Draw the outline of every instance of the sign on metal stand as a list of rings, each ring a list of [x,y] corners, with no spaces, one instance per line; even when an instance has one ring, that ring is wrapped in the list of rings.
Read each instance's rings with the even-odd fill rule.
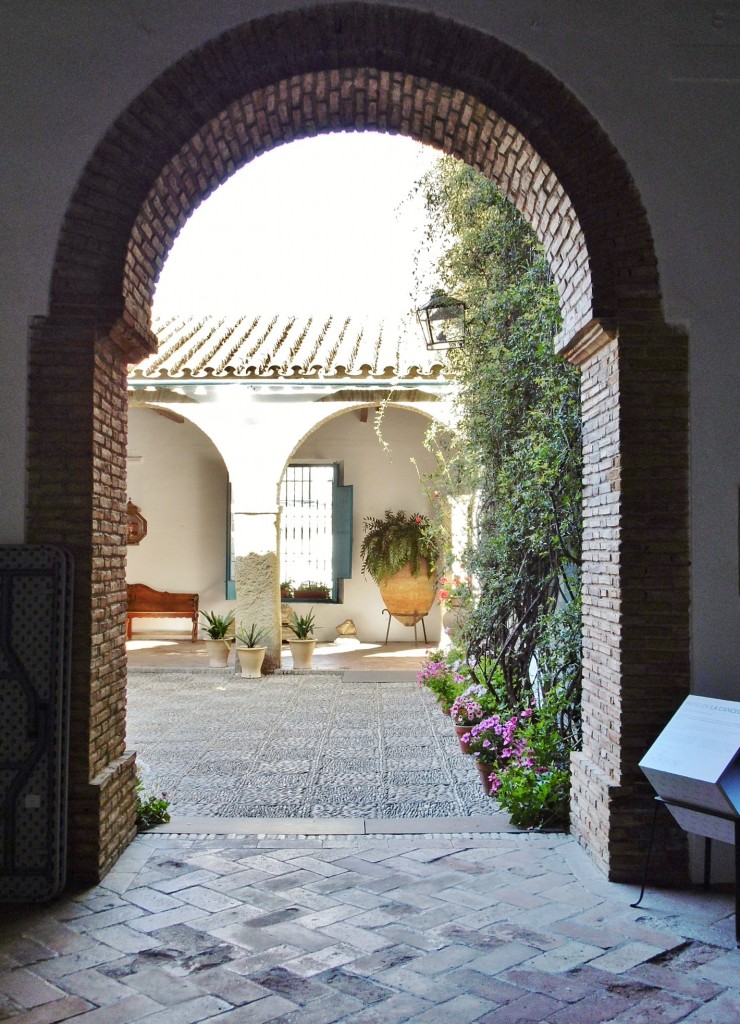
[[[738,899],[740,867],[740,703],[691,695],[684,702],[640,762],[640,767],[658,794],[655,808],[640,897],[633,906],[638,906],[644,895],[658,805],[665,805],[677,822],[685,831],[705,837],[705,888],[709,886],[711,866],[711,841],[715,839],[735,846],[736,938],[740,945],[740,922],[738,918]]]

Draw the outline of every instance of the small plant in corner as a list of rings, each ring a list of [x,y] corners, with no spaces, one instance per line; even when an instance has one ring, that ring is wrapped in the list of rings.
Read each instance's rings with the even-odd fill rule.
[[[218,640],[226,640],[226,635],[234,620],[234,611],[224,615],[211,611],[201,611],[201,615],[205,620],[206,624],[204,630],[209,639]]]
[[[236,640],[245,647],[252,648],[263,646],[263,641],[267,638],[268,632],[267,627],[260,627],[253,623],[247,628],[242,625],[236,633]]]
[[[144,832],[156,826],[170,821],[170,815],[168,811],[170,801],[166,799],[167,794],[163,792],[160,796],[146,793],[143,782],[137,774],[135,782],[136,798],[136,827],[138,832]]]
[[[311,639],[313,635],[314,622],[315,616],[313,608],[305,615],[298,615],[293,611],[289,625],[295,635],[296,639],[303,640]]]

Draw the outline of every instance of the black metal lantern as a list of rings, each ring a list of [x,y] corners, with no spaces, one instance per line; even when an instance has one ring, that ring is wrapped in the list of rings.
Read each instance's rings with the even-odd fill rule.
[[[427,350],[443,350],[463,346],[465,334],[465,304],[440,290],[435,290],[429,300],[417,309],[416,315],[424,336]]]

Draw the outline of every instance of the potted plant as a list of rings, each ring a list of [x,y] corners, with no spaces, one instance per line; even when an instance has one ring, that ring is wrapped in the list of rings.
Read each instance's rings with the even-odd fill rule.
[[[205,643],[210,667],[225,667],[227,663],[231,645],[227,635],[234,621],[234,615],[233,611],[225,615],[212,611],[201,611],[201,615],[205,620],[206,624],[204,628],[206,635]]]
[[[458,638],[469,618],[474,599],[473,581],[470,575],[463,577],[457,574],[450,576],[442,576],[438,582],[438,602],[444,608],[442,623],[445,632],[454,641]]]
[[[467,735],[473,726],[479,723],[485,716],[485,711],[482,702],[478,700],[479,692],[485,688],[479,684],[473,684],[453,701],[450,710],[450,717],[452,722],[462,750],[466,753],[470,753],[467,743],[463,741],[463,737]]]
[[[289,624],[290,628],[294,634],[294,638],[288,641],[291,651],[294,669],[310,670],[312,666],[312,660],[316,642],[313,636],[314,620],[315,616],[312,608],[306,615],[298,615],[293,611]]]
[[[526,709],[518,715],[514,715],[507,719],[495,714],[484,718],[472,727],[460,740],[461,744],[474,757],[486,793],[490,796],[496,787],[492,776],[504,768],[511,758],[520,759],[527,749],[527,740],[521,731],[521,723],[531,715],[531,709]]]
[[[294,596],[296,600],[328,600],[332,597],[332,592],[330,587],[324,584],[310,580],[303,582],[296,586]]]
[[[268,632],[267,627],[260,627],[253,623],[248,628],[242,627],[236,632],[237,648],[237,655],[241,670],[242,677],[249,678],[259,678],[262,674],[262,667],[267,647],[261,642],[266,639]]]
[[[430,689],[444,714],[448,715],[454,701],[470,684],[467,666],[458,660],[452,661],[440,649],[428,653],[417,676],[417,680],[420,685]]]
[[[435,565],[440,547],[433,533],[429,520],[421,514],[387,510],[382,518],[366,517],[364,521],[365,532],[361,547],[362,571],[368,573],[378,585],[386,608],[390,614],[405,625],[412,626],[428,613],[435,599]]]

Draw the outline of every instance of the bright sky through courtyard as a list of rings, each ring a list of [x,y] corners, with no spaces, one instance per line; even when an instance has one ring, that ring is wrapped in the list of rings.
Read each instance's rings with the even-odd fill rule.
[[[255,159],[229,179],[195,211],[178,236],[162,272],[155,297],[154,312],[160,317],[184,312],[292,314],[305,315],[327,312],[390,321],[404,319],[432,290],[434,257],[423,242],[424,203],[407,199],[413,185],[439,157],[439,152],[402,137],[365,132],[325,135],[286,144]],[[417,287],[413,266],[416,252],[422,252],[422,283]]]

